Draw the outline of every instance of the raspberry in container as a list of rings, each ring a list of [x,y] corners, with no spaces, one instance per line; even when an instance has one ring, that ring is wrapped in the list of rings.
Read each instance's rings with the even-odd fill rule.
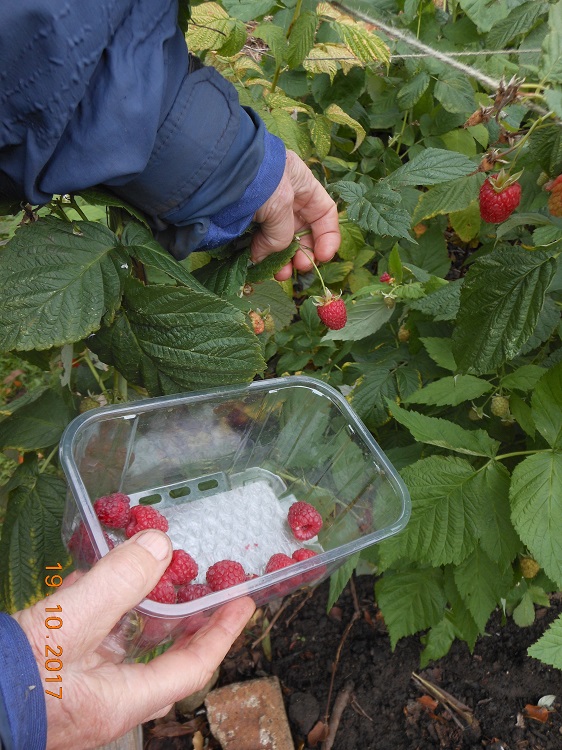
[[[184,634],[197,631],[217,608],[229,600],[249,594],[259,606],[302,587],[317,585],[360,551],[402,530],[410,514],[410,502],[406,487],[378,445],[338,390],[311,377],[295,376],[253,382],[248,385],[149,399],[87,411],[68,426],[61,443],[61,461],[70,486],[63,525],[63,537],[72,554],[75,566],[85,569],[151,519],[167,530],[175,550],[182,550],[190,559],[176,553],[178,569],[190,574],[168,575],[160,588],[121,620],[105,644],[121,657],[138,658]]]

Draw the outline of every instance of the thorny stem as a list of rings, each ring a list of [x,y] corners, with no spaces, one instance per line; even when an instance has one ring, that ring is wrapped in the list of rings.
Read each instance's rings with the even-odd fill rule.
[[[45,460],[43,462],[40,469],[39,470],[39,474],[42,474],[46,469],[51,462],[53,458],[56,454],[58,450],[59,446],[58,443],[57,443],[52,450]]]
[[[82,220],[87,221],[89,220],[78,204],[74,196],[71,196],[70,199],[69,205],[78,213]]]

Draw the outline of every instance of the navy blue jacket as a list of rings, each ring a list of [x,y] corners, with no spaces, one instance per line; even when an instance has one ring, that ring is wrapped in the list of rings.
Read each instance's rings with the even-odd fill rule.
[[[204,67],[188,53],[184,38],[177,25],[178,0],[0,0],[0,198],[25,200],[35,205],[48,202],[53,194],[66,194],[101,183],[148,214],[159,239],[179,259],[198,248],[217,246],[239,235],[278,185],[285,166],[285,150],[281,141],[267,132],[254,111],[240,107],[235,89],[212,68]],[[31,649],[16,621],[0,613],[0,745],[11,750],[41,750],[45,746],[46,726],[44,694]]]

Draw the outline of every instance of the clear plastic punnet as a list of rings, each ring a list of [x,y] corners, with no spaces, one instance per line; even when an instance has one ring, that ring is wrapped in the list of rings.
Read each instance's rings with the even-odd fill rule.
[[[92,508],[96,498],[116,492],[128,494],[133,505],[151,505],[167,517],[173,547],[184,549],[198,562],[199,576],[193,583],[204,583],[207,567],[222,559],[240,561],[248,577],[245,582],[186,603],[164,604],[145,599],[119,622],[104,645],[121,657],[136,658],[183,635],[197,631],[217,608],[229,600],[248,595],[259,605],[325,579],[354,554],[402,530],[410,514],[410,500],[404,484],[376,442],[339,392],[320,380],[297,376],[253,382],[249,385],[144,400],[92,410],[74,420],[65,431],[61,444],[61,461],[70,486],[63,524],[63,536],[77,568],[86,569],[124,539],[122,531],[102,528]],[[287,521],[288,508],[299,500],[310,504],[322,515],[322,527],[315,538],[302,542],[294,538]],[[290,555],[303,546],[318,554],[272,573],[264,574],[266,561],[275,553]]]

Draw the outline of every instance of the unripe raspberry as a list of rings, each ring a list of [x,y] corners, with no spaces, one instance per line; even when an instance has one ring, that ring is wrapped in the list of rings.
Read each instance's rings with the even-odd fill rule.
[[[509,399],[506,397],[497,395],[492,397],[490,410],[492,414],[503,419],[510,414],[509,403]]]
[[[386,307],[390,309],[394,308],[396,303],[394,299],[390,297],[384,297],[384,302]]]
[[[406,342],[410,339],[410,335],[411,335],[410,331],[406,326],[402,325],[399,329],[397,335],[398,339],[401,343],[405,343]]]
[[[531,579],[535,577],[539,573],[540,569],[540,565],[532,558],[528,557],[524,557],[520,559],[520,567],[522,575],[527,579]]]
[[[480,410],[474,407],[471,407],[468,412],[468,416],[469,420],[474,421],[480,421],[483,417],[483,415]]]
[[[251,323],[253,331],[257,336],[263,333],[265,329],[265,323],[263,317],[258,313],[254,311],[250,311],[249,316]]]
[[[544,187],[550,192],[550,196],[548,200],[548,209],[551,215],[557,217],[562,217],[562,174]]]
[[[80,402],[79,410],[80,414],[82,414],[92,409],[100,407],[100,403],[94,398],[88,396],[83,398]]]

